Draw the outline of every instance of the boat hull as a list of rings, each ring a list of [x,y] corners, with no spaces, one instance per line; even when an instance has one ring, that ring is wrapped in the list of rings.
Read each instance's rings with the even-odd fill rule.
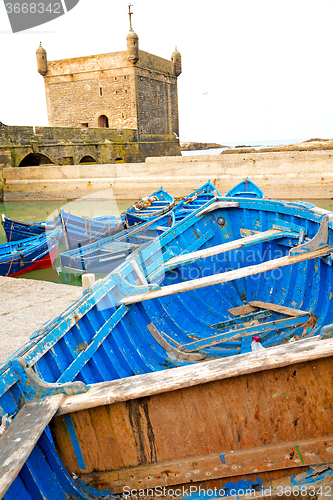
[[[56,257],[59,241],[61,234],[61,230],[55,230],[44,235],[36,236],[31,238],[27,238],[19,242],[13,242],[0,245],[0,275],[13,277],[21,275],[34,270],[45,268],[52,267]]]
[[[54,225],[52,221],[46,221],[38,223],[26,223],[22,221],[18,221],[14,219],[8,218],[2,215],[2,223],[6,236],[7,242],[16,241],[27,238],[40,235],[46,232],[54,229]]]
[[[124,383],[96,384],[85,394],[69,397],[60,408],[61,415],[52,419],[51,432],[58,451],[67,469],[88,492],[92,488],[102,494],[153,491],[180,491],[219,490],[230,496],[230,489],[246,487],[257,491],[268,487],[281,478],[306,472],[310,466],[331,462],[333,458],[333,340],[271,348],[263,355],[252,353],[228,360],[210,361],[197,366],[169,370],[159,377],[154,374],[125,379]]]
[[[190,215],[135,253],[111,274],[88,289],[76,304],[35,333],[27,344],[1,367],[0,394],[0,414],[18,418],[22,404],[38,397],[72,389],[72,382],[89,385],[99,383],[118,383],[117,395],[121,396],[134,375],[156,375],[158,392],[141,393],[139,384],[119,414],[123,451],[102,456],[95,447],[92,463],[99,455],[102,465],[84,477],[79,448],[75,449],[76,459],[68,469],[78,470],[82,481],[76,484],[56,451],[48,429],[44,431],[6,495],[4,500],[44,498],[50,500],[96,497],[113,482],[106,474],[107,485],[102,486],[103,474],[116,472],[115,480],[133,469],[146,481],[141,469],[155,463],[161,464],[164,479],[168,481],[168,466],[176,467],[167,442],[163,441],[155,406],[166,391],[176,399],[170,407],[165,399],[159,410],[167,425],[170,442],[173,448],[172,426],[184,446],[176,450],[183,463],[190,459],[194,469],[188,477],[193,479],[200,456],[213,457],[220,472],[236,452],[257,454],[268,442],[271,461],[275,445],[288,444],[293,454],[276,457],[276,469],[292,471],[294,467],[308,468],[317,460],[325,463],[332,448],[329,438],[332,434],[331,394],[321,369],[312,358],[306,371],[299,376],[299,370],[276,372],[281,366],[275,365],[268,383],[260,374],[243,385],[249,372],[240,373],[243,353],[251,351],[252,336],[259,336],[263,348],[278,346],[296,336],[320,334],[333,323],[332,215],[308,205],[239,197],[214,201]],[[221,378],[200,381],[192,374],[188,385],[161,392],[159,384],[169,368],[198,369],[199,376],[206,359],[228,363],[236,359],[235,377],[230,377],[227,388]],[[256,474],[244,458],[242,475],[217,476],[216,481],[223,485],[231,478]],[[107,449],[120,450],[120,443],[112,441],[110,426],[100,442]],[[69,437],[66,446],[75,446],[75,426],[64,415]],[[87,450],[95,446],[90,428],[89,437],[81,451],[88,466]],[[268,349],[258,354],[247,354],[254,364],[256,359],[262,368],[262,356],[270,357]],[[28,376],[17,359],[21,357],[33,373]],[[143,406],[128,402],[141,397],[146,399]],[[122,404],[125,400],[108,400],[103,405]],[[270,461],[259,474],[271,474]],[[111,408],[112,426],[116,424],[117,411]],[[213,384],[205,387],[205,397],[200,393],[199,385]],[[329,358],[327,372],[331,378],[331,352]],[[254,443],[247,428],[252,428],[256,438]],[[313,347],[305,349],[307,357],[315,351]],[[200,438],[201,448],[195,450],[195,441]],[[36,372],[41,378],[39,385],[35,382]],[[284,415],[277,413],[281,403]],[[183,378],[176,371],[178,383]],[[196,429],[207,436],[198,436]],[[292,361],[286,356],[287,366]],[[96,472],[96,483],[91,482]]]
[[[56,258],[57,254],[57,247],[55,247],[44,257],[42,258],[37,262],[33,264],[29,265],[22,270],[17,271],[13,273],[10,272],[7,276],[13,277],[28,273],[29,272],[36,270],[41,269],[52,267]]]

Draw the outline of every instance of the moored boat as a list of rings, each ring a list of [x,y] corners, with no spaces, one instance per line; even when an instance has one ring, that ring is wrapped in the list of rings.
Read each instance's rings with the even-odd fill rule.
[[[59,257],[60,264],[57,268],[58,273],[62,280],[66,282],[76,282],[83,273],[94,273],[97,279],[105,276],[123,262],[128,256],[153,240],[158,236],[210,201],[215,197],[222,196],[219,192],[209,180],[208,182],[182,200],[170,211],[165,214],[158,217],[151,217],[148,221],[131,227],[111,237],[100,239],[96,242],[91,244],[61,253]]]
[[[123,220],[115,216],[92,217],[78,216],[65,211],[61,208],[59,215],[60,224],[59,225],[63,230],[63,238],[65,246],[68,250],[79,248],[85,245],[106,237],[113,235],[123,230],[124,226]]]
[[[56,257],[59,242],[62,233],[61,229],[57,228],[47,233],[17,241],[6,243],[0,245],[0,275],[5,276],[16,276],[38,269],[52,267]]]
[[[17,241],[39,235],[52,230],[55,228],[54,221],[48,221],[36,222],[30,223],[22,221],[7,217],[3,214],[1,214],[1,222],[6,236],[7,242]]]
[[[2,417],[13,420],[0,442],[5,448],[0,485],[5,499],[36,498],[52,499],[101,497],[115,493],[127,482],[135,488],[137,477],[142,487],[186,485],[192,482],[205,488],[247,481],[255,487],[288,475],[307,474],[311,466],[331,462],[332,384],[331,362],[333,350],[332,340],[281,344],[289,340],[329,333],[333,321],[332,266],[332,214],[307,204],[235,196],[210,201],[145,246],[105,278],[88,289],[77,303],[34,334],[31,340],[1,366],[0,404]],[[105,401],[95,408],[84,407],[51,421],[52,437],[47,426],[53,415],[72,398],[83,398],[86,392],[92,402],[102,392],[101,383],[106,383]],[[264,349],[251,353],[251,339],[258,336]],[[20,429],[28,431],[29,441],[16,433]],[[24,443],[24,452],[18,454],[18,445]],[[168,440],[163,438],[163,424],[167,430]],[[281,365],[269,363],[274,358]],[[247,370],[241,372],[247,359]]]
[[[174,198],[161,187],[161,188],[150,195],[137,202],[122,214],[122,218],[126,221],[126,227],[130,227],[136,224],[140,224],[146,222],[152,218],[154,218],[169,212],[175,203]]]
[[[171,209],[174,204],[174,199],[171,195],[161,188],[149,197],[145,199],[126,210],[120,217],[114,216],[101,216],[93,217],[76,215],[62,209],[54,221],[47,221],[29,223],[21,221],[1,215],[1,222],[7,238],[7,242],[18,241],[30,237],[39,235],[58,227],[64,231],[63,235],[64,243],[67,249],[73,249],[94,242],[101,238],[111,236],[121,231],[126,227],[143,222],[167,212]],[[136,213],[138,215],[138,219],[133,220]]]

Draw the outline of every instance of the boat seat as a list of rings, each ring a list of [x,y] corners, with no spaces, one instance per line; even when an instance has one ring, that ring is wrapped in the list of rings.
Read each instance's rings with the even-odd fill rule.
[[[140,237],[141,239],[154,240],[156,239],[156,236],[139,235],[138,235],[137,236],[138,240]]]
[[[289,316],[295,316],[310,315],[313,313],[302,310],[292,308],[284,306],[277,304],[259,301],[252,301],[247,304],[234,308],[227,310],[234,316],[238,316],[250,313],[259,310],[257,309],[262,309],[283,314]]]
[[[333,251],[331,246],[324,246],[319,249],[298,254],[294,256],[286,256],[279,258],[270,260],[262,263],[208,276],[171,285],[164,286],[155,291],[151,291],[124,297],[120,302],[124,304],[129,304],[161,297],[214,285],[224,283],[246,277],[262,273],[317,258],[326,256]],[[166,262],[148,276],[151,280],[152,275],[156,276],[162,268],[165,273],[165,266],[169,264]],[[203,250],[212,251],[212,248]],[[209,255],[207,251],[205,257]],[[187,255],[179,257],[189,257]],[[196,252],[200,253],[202,258],[202,252]],[[178,266],[178,257],[176,257],[177,261]]]
[[[205,258],[235,250],[285,237],[297,237],[300,235],[293,229],[289,230],[278,228],[274,228],[263,232],[255,233],[239,239],[227,241],[226,243],[198,250],[180,254],[180,255],[168,259],[168,255],[165,251],[165,257],[167,260],[156,269],[150,277],[151,279],[180,266],[191,264]]]
[[[279,319],[264,323],[253,325],[240,329],[233,329],[226,332],[220,333],[208,338],[206,338],[194,341],[187,344],[183,344],[179,349],[189,353],[212,347],[225,342],[235,341],[244,337],[257,335],[266,334],[273,330],[297,328],[304,325],[308,320],[309,313],[304,313],[303,316],[291,316],[287,318]]]
[[[252,301],[248,303],[251,306],[257,308],[265,309],[271,311],[283,314],[289,316],[294,316],[294,317],[298,316],[309,315],[308,316],[312,314],[312,312],[296,309],[284,306],[278,304],[270,303],[259,301]]]
[[[136,244],[131,243],[119,242],[113,242],[113,243],[109,245],[105,245],[101,244],[101,250],[107,252],[113,252],[125,250],[130,249],[133,247],[141,246]]]

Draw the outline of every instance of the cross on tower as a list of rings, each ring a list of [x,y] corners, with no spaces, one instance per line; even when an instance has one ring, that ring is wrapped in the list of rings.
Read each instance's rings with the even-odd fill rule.
[[[132,4],[129,4],[128,6],[129,10],[129,14],[130,26],[130,31],[133,31],[131,17],[133,14],[133,12],[131,12],[131,8]]]

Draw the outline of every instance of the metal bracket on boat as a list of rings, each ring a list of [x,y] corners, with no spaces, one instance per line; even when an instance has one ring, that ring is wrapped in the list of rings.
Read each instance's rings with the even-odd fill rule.
[[[119,301],[124,298],[130,296],[143,294],[152,291],[158,291],[161,287],[156,284],[138,285],[134,285],[130,283],[126,280],[124,278],[120,273],[114,272],[112,276],[115,284],[119,290],[114,292],[116,296]]]
[[[203,209],[203,210],[196,214],[196,218],[197,217],[201,216],[218,209],[227,208],[236,208],[240,206],[240,202],[227,201],[223,201],[218,199],[214,201],[209,205],[209,206]]]
[[[205,360],[208,357],[199,353],[187,352],[186,349],[180,350],[176,347],[172,346],[161,334],[152,322],[146,326],[152,336],[161,347],[168,353],[171,358],[175,358],[180,361],[196,362]]]
[[[314,251],[320,248],[328,245],[328,223],[331,217],[325,215],[321,220],[319,229],[317,233],[311,240],[306,242],[291,249],[288,256],[293,256],[308,252]]]
[[[34,399],[57,394],[74,395],[87,392],[88,388],[83,382],[78,381],[61,384],[55,383],[47,383],[37,374],[33,371],[31,367],[27,364],[23,358],[15,358],[11,363],[20,380],[21,388],[27,399]]]

